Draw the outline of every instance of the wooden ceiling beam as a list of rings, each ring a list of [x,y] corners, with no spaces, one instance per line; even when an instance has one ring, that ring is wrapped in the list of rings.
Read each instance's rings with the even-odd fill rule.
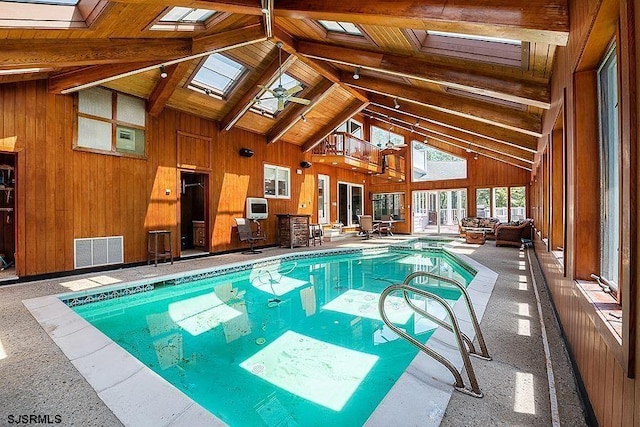
[[[254,24],[248,26],[196,39],[193,43],[195,53],[165,61],[155,61],[143,63],[128,63],[104,65],[86,68],[86,74],[81,70],[60,74],[60,82],[55,78],[50,82],[55,85],[49,89],[55,93],[69,93],[132,75],[152,70],[162,65],[167,66],[203,57],[215,52],[219,52],[267,40],[261,24]],[[68,78],[64,77],[68,74]]]
[[[220,128],[225,131],[230,130],[237,122],[249,109],[254,103],[255,98],[263,91],[257,85],[268,86],[278,76],[280,71],[285,72],[297,58],[286,51],[282,53],[282,66],[280,66],[278,55],[269,64],[256,82],[248,88],[236,103],[230,109],[220,122]]]
[[[481,101],[474,100],[466,97],[422,89],[412,86],[366,76],[361,76],[359,80],[354,80],[351,74],[342,72],[342,80],[349,85],[371,92],[396,98],[405,102],[411,102],[469,119],[499,126],[537,137],[541,136],[542,126],[541,118],[537,115],[529,112]]]
[[[391,111],[382,107],[370,104],[366,111],[372,113],[377,117],[391,117],[393,118],[402,122],[413,131],[420,131],[449,138],[468,145],[466,148],[483,149],[521,161],[533,164],[534,158],[534,153],[525,150],[521,148],[500,143],[492,140],[428,122],[424,121],[416,125],[413,117],[401,111],[395,110]]]
[[[263,24],[253,24],[239,28],[223,32],[197,38],[193,39],[193,54],[197,54],[206,53],[214,50],[219,51],[228,47],[233,48],[238,47],[244,44],[249,44],[258,41],[262,41],[267,39]]]
[[[426,130],[413,132],[417,136],[416,140],[427,140],[426,144],[446,151],[446,146],[452,146],[463,150],[467,150],[469,146],[469,142],[457,140],[448,136],[442,135]],[[472,152],[510,165],[530,171],[532,170],[532,166],[530,162],[520,160],[500,153],[496,153],[483,147],[476,147]],[[372,124],[384,125],[388,123],[384,120],[380,120],[372,116]],[[410,127],[400,124],[394,123],[394,127],[410,131]]]
[[[354,67],[359,67],[381,73],[402,77],[416,79],[499,99],[533,106],[545,109],[550,109],[550,95],[547,83],[511,77],[482,74],[475,70],[458,69],[440,65],[414,57],[386,54],[313,42],[299,41],[297,52],[307,57]]]
[[[180,6],[185,7],[209,9],[216,11],[249,15],[261,15],[261,0],[240,0],[220,1],[198,0],[109,0],[115,3],[138,4],[151,4],[154,6],[163,5],[169,7]]]
[[[344,21],[354,23],[405,28],[426,29],[499,37],[527,41],[532,41],[564,46],[567,42],[569,34],[569,18],[567,0],[529,0],[525,2],[509,0],[495,0],[488,3],[484,0],[449,1],[443,0],[387,0],[352,2],[341,0],[312,1],[304,0],[278,0],[275,12],[277,17],[300,19]]]
[[[158,68],[161,62],[156,61],[146,62],[123,63],[103,65],[99,65],[84,67],[66,72],[51,75],[48,80],[48,89],[50,93],[59,94],[68,89],[96,81],[117,76],[151,66]]]
[[[351,102],[348,107],[343,110],[339,115],[335,117],[324,126],[320,130],[314,134],[303,144],[302,149],[303,152],[307,152],[311,150],[339,126],[343,123],[368,106],[369,102],[363,102],[357,99]]]
[[[278,26],[276,24],[273,29],[274,39],[283,43],[283,49],[289,53],[296,56],[300,61],[307,65],[319,74],[333,83],[337,83],[355,98],[363,102],[368,102],[368,98],[366,94],[352,87],[346,85],[342,83],[339,71],[325,63],[305,56],[298,53],[298,41]]]
[[[4,40],[0,52],[0,66],[41,67],[70,67],[106,64],[169,60],[190,55],[192,52],[191,39],[80,39],[50,40]]]
[[[167,74],[167,78],[160,78],[156,83],[147,101],[147,111],[153,116],[157,116],[161,113],[169,99],[172,95],[185,74],[191,66],[190,62],[187,61],[170,65],[164,68]]]
[[[518,132],[500,127],[475,121],[471,121],[460,117],[435,110],[417,104],[407,103],[401,106],[401,111],[423,122],[430,123],[466,133],[470,135],[488,139],[503,144],[508,145],[525,150],[531,153],[537,152],[538,138]],[[393,100],[390,98],[382,95],[372,94],[370,98],[372,104],[384,108],[388,111],[395,111]]]
[[[291,106],[285,114],[277,121],[275,125],[268,133],[266,137],[268,145],[278,140],[296,124],[301,118],[301,116],[306,114],[310,111],[327,96],[338,84],[324,79],[319,83],[310,91],[306,94],[305,98],[311,101],[309,105],[297,104]]]

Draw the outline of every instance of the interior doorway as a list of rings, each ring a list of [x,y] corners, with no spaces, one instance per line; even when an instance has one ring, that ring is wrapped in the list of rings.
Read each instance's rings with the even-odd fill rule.
[[[16,205],[15,200],[16,178],[16,155],[13,153],[0,153],[0,280],[14,278],[16,277],[15,270],[16,231],[15,210]]]
[[[181,257],[185,257],[204,254],[209,252],[207,196],[208,192],[208,175],[203,173],[186,172],[182,171],[180,177],[180,220],[181,228],[180,239]]]

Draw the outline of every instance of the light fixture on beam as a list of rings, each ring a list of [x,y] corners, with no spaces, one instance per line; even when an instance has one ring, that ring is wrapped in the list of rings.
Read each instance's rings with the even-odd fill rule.
[[[307,121],[306,116],[304,114],[300,114],[302,115],[300,116],[302,121],[306,123]]]
[[[415,126],[418,127],[420,126],[420,120],[418,119],[416,119]]]
[[[479,154],[475,153],[474,158],[474,160],[478,160],[478,155]]]
[[[164,79],[168,77],[168,75],[167,73],[164,65],[161,65],[160,68],[160,77]]]
[[[394,98],[394,109],[400,109],[400,106],[398,102],[398,98],[396,98],[398,97]]]
[[[358,80],[360,77],[360,67],[356,67],[353,75],[353,79]]]

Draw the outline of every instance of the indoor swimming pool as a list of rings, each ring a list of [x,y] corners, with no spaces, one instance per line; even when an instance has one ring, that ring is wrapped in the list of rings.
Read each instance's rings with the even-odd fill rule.
[[[377,306],[380,292],[392,283],[400,283],[413,271],[426,271],[470,284],[476,271],[441,249],[386,248],[382,250],[298,255],[176,278],[159,283],[89,295],[66,295],[61,299],[77,313],[128,352],[222,421],[232,426],[253,425],[363,425],[416,356],[417,349],[398,337],[383,324]],[[424,344],[436,328],[435,323],[414,314],[399,295],[387,299],[386,311],[393,322]],[[460,292],[447,284],[421,277],[417,283],[454,304]],[[445,311],[431,302],[412,296],[413,303],[442,318]]]

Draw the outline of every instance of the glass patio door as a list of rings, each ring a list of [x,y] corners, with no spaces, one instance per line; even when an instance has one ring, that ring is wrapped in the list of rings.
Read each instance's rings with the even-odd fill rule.
[[[356,224],[358,220],[357,216],[363,214],[363,195],[364,193],[362,185],[340,182],[338,185],[338,219],[343,225],[348,226]]]
[[[466,216],[466,206],[467,202],[466,189],[450,190],[413,191],[413,233],[419,233],[442,234],[454,234],[458,233],[458,223],[460,218]]]

